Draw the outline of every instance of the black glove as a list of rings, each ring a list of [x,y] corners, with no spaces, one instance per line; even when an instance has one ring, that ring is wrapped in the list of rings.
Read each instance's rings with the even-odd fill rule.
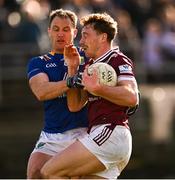
[[[84,86],[82,84],[82,73],[79,73],[71,77],[68,77],[67,80],[67,87],[72,88],[84,88]]]
[[[129,108],[126,113],[127,113],[128,116],[130,116],[134,114],[138,109],[139,107],[139,102],[136,106],[132,107]],[[139,91],[138,93],[139,101],[140,102],[141,95]]]

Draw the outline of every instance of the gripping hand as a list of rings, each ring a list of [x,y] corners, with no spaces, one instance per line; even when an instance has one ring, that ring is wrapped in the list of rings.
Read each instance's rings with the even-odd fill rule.
[[[82,73],[79,73],[71,77],[68,77],[67,80],[67,87],[72,88],[83,88],[84,86],[82,84]]]

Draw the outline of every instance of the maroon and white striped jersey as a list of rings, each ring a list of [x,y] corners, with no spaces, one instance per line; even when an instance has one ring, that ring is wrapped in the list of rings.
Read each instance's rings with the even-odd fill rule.
[[[91,127],[94,125],[102,124],[106,124],[110,123],[116,125],[121,125],[125,126],[129,128],[128,123],[129,114],[127,112],[129,111],[129,107],[118,105],[115,104],[103,98],[89,94],[88,112],[89,126]],[[133,64],[131,60],[126,56],[122,53],[120,52],[118,48],[114,48],[105,53],[105,54],[94,61],[93,62],[94,63],[100,62],[104,62],[110,64],[115,70],[117,74],[118,80],[118,81],[127,80],[131,80],[135,81],[135,79],[133,69]],[[92,60],[88,63],[92,64]]]

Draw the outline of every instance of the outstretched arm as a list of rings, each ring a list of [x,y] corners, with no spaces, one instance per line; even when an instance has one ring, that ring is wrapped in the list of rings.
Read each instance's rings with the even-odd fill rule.
[[[73,87],[69,87],[71,88],[67,91],[67,102],[69,110],[73,112],[79,111],[87,102],[87,97],[88,99],[87,92],[82,89]],[[80,56],[76,48],[72,45],[66,45],[64,49],[64,58],[67,64],[68,68],[68,76],[71,77],[75,76],[78,72],[78,68],[80,63]]]

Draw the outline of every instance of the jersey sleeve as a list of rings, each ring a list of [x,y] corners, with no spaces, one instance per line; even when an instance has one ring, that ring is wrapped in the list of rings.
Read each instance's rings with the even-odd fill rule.
[[[115,60],[115,65],[113,66],[115,69],[117,74],[118,80],[118,81],[129,80],[133,80],[135,81],[134,69],[132,61],[127,57],[123,55],[117,55],[119,56],[115,57],[113,62],[113,64]]]
[[[36,57],[31,59],[30,60],[27,67],[27,75],[28,79],[29,79],[38,74],[42,72],[44,72],[43,67],[43,63],[40,57]]]

